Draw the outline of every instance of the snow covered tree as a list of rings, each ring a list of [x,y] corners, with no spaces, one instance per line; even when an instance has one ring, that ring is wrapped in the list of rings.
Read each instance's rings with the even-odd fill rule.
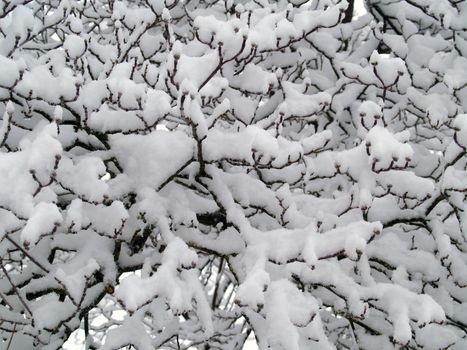
[[[467,349],[467,1],[451,0],[366,0],[367,15],[352,19],[353,1],[335,0],[5,0],[0,2],[0,195],[0,332],[3,349],[59,349],[79,331],[84,334],[85,349],[242,349],[247,338],[254,335],[260,350],[349,349]]]

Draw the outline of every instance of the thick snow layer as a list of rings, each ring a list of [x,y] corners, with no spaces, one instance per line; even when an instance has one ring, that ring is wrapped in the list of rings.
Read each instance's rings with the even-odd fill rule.
[[[17,81],[19,78],[19,70],[17,64],[12,60],[3,56],[0,56],[0,85],[6,87],[10,87],[14,85]]]
[[[263,350],[418,348],[459,350],[467,347],[465,339],[467,271],[466,151],[467,147],[467,5],[450,1],[366,1],[367,14],[348,21],[347,1],[286,1],[250,0],[200,1],[118,1],[107,4],[86,1],[7,1],[0,3],[0,349],[65,349],[79,332],[80,347],[106,349],[213,348],[239,350],[249,337]]]
[[[120,163],[129,179],[131,188],[154,187],[158,187],[164,183],[169,177],[175,174],[193,157],[194,147],[193,140],[189,138],[186,134],[179,132],[156,131],[146,135],[116,135],[111,138],[112,149],[116,157]]]
[[[456,126],[458,130],[456,132],[455,139],[459,146],[463,147],[465,151],[466,148],[467,150],[467,114],[461,114],[456,117],[455,122],[455,126]]]
[[[82,56],[84,53],[86,49],[86,44],[83,38],[77,35],[72,34],[66,37],[65,41],[63,46],[67,54],[68,55],[73,59],[75,59]]]
[[[62,219],[61,213],[55,205],[51,203],[47,203],[41,202],[34,208],[32,213],[21,233],[21,238],[24,245],[34,244],[44,235],[52,233],[55,227],[61,223]]]

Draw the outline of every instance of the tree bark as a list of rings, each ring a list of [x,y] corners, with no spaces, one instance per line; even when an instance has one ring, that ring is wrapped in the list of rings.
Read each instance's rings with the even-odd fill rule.
[[[345,16],[343,20],[343,23],[347,23],[352,21],[354,9],[354,0],[348,0],[349,5],[348,6],[345,12]]]

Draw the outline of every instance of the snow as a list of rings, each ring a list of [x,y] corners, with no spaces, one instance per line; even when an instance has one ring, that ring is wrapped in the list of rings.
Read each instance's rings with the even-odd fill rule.
[[[83,293],[85,289],[85,281],[90,278],[95,271],[99,270],[100,266],[98,264],[95,260],[91,258],[87,263],[87,264],[78,270],[65,271],[59,268],[56,273],[56,277],[60,282],[64,284],[74,301],[74,302],[78,302]]]
[[[276,139],[266,131],[254,126],[249,126],[239,133],[228,133],[215,129],[209,132],[205,141],[203,142],[206,160],[211,160],[223,158],[242,160],[252,163],[254,162],[252,154],[253,149],[264,157],[262,157],[264,163],[271,161],[278,155],[279,149]]]
[[[455,125],[457,128],[455,139],[456,143],[461,147],[465,149],[467,148],[467,115],[465,114],[461,114],[456,117],[455,121]]]
[[[17,64],[12,60],[6,57],[2,56],[0,56],[0,85],[6,87],[10,87],[12,86],[18,81],[19,77],[19,70]]]
[[[32,32],[34,30],[35,20],[33,10],[25,6],[19,6],[14,9],[12,14],[11,23],[9,27],[10,32],[14,37],[18,37],[22,39],[28,36],[28,32]]]
[[[32,213],[21,233],[21,238],[23,245],[28,246],[36,243],[40,239],[42,235],[49,234],[53,231],[55,227],[61,223],[62,219],[61,214],[58,209],[54,204],[41,202],[34,208]]]
[[[465,6],[444,0],[425,4],[422,11],[414,2],[366,1],[367,13],[347,23],[342,22],[347,1],[243,1],[205,2],[201,1],[141,2],[121,0],[109,7],[65,0],[41,7],[35,2],[0,4],[0,242],[1,348],[74,348],[70,344],[76,334],[80,348],[208,348],[239,349],[246,341],[261,349],[414,348],[466,348],[464,333],[465,313],[467,215],[465,204],[466,176],[467,118]]]
[[[83,209],[83,203],[81,199],[74,199],[69,206],[66,217],[64,223],[72,232],[76,232],[80,231],[83,226],[87,226],[87,220],[84,218],[82,213]]]
[[[57,76],[53,75],[46,66],[41,65],[25,72],[23,77],[18,84],[17,88],[20,93],[26,96],[32,95],[32,97],[46,100],[58,104],[61,98],[67,100],[71,100],[75,97],[76,89],[75,82],[78,82],[78,78],[74,76],[72,70],[68,68],[64,68]]]
[[[401,166],[412,159],[413,155],[413,151],[410,145],[399,142],[389,131],[379,126],[374,126],[368,133],[366,137],[366,145],[369,145],[369,163],[377,163],[379,169],[385,169],[389,167],[391,163],[396,166]]]
[[[118,237],[125,222],[128,219],[129,215],[122,202],[114,200],[110,206],[106,206],[101,204],[95,205],[83,205],[83,213],[84,218],[88,218],[92,224],[93,229],[100,234],[112,237]]]
[[[114,154],[121,164],[126,174],[131,180],[129,186],[132,188],[139,188],[147,186],[156,188],[162,184],[171,175],[189,161],[193,155],[193,141],[185,134],[181,132],[155,131],[147,135],[116,135],[111,138],[111,142]],[[173,159],[173,155],[178,156]]]
[[[216,67],[219,63],[219,59],[218,54],[214,51],[200,57],[193,57],[181,54],[177,62],[177,68],[176,73],[174,78],[177,83],[181,84],[184,80],[189,81],[197,87],[198,89],[205,80]],[[177,55],[174,53],[174,57]],[[176,67],[170,67],[173,69]]]
[[[63,45],[65,51],[70,58],[75,59],[76,59],[80,57],[84,54],[86,49],[86,45],[85,40],[81,37],[77,35],[73,34],[67,36]]]
[[[105,166],[101,159],[94,157],[87,157],[89,158],[78,159],[76,166],[70,159],[63,160],[60,171],[58,173],[58,179],[68,188],[72,189],[77,193],[81,193],[81,198],[91,202],[102,201],[107,196],[109,191],[108,186],[101,178],[105,173]]]
[[[239,82],[238,84],[235,79],[232,80],[232,84],[242,90],[248,92],[253,93],[264,94],[270,89],[274,87],[277,83],[277,79],[275,74],[264,71],[259,67],[253,64],[248,64],[245,68],[242,73],[237,79]]]
[[[153,349],[153,341],[145,331],[144,327],[140,320],[136,318],[127,318],[123,324],[116,329],[110,330],[108,340],[102,348],[105,349],[112,349],[120,347],[127,345],[129,341],[137,347],[138,349],[145,350]]]
[[[74,311],[73,305],[69,302],[61,302],[57,300],[47,300],[47,303],[43,299],[42,305],[33,311],[34,320],[39,330],[40,329],[52,329],[56,327],[60,322],[63,317],[66,318],[70,317]]]

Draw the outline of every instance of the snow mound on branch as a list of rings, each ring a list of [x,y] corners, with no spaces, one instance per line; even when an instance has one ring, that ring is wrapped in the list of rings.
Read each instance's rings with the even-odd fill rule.
[[[129,185],[133,188],[152,187],[158,187],[164,183],[168,178],[174,174],[193,157],[194,145],[194,141],[183,132],[179,132],[155,131],[147,135],[116,135],[111,138],[112,149],[128,180]]]

